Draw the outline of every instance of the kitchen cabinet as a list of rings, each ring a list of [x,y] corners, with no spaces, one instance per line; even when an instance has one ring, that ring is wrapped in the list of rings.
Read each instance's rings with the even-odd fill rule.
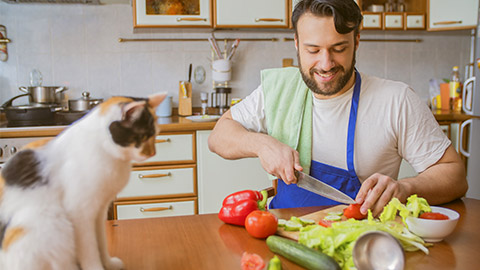
[[[214,4],[214,8],[215,20],[214,27],[219,28],[288,28],[289,24],[289,12],[290,14],[289,3],[292,0],[264,0],[260,1],[256,0],[245,0],[241,1],[235,0],[213,0]]]
[[[196,136],[195,131],[179,132],[161,133],[156,138],[156,155],[145,162],[134,164],[128,183],[122,191],[118,194],[116,199],[113,204],[113,215],[114,219],[131,219],[198,214],[197,179],[196,152]]]
[[[478,16],[479,0],[459,0],[455,1],[447,0],[428,0],[428,31],[448,30],[467,29],[475,29],[478,21]]]
[[[133,24],[134,28],[151,27],[203,27],[212,28],[212,0],[182,0],[160,1],[133,0]]]
[[[250,158],[235,160],[226,160],[222,158],[208,149],[208,137],[212,131],[204,130],[202,131],[197,131],[198,177],[198,186],[199,214],[214,213],[218,213],[221,207],[224,198],[228,195],[234,192],[247,189],[256,190],[264,189],[272,186],[272,182],[269,180],[268,175],[262,167],[258,158]]]

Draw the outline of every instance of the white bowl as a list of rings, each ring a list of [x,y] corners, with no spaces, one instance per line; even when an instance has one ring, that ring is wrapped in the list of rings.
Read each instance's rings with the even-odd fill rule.
[[[437,242],[441,241],[453,231],[458,221],[460,215],[456,211],[446,208],[441,207],[431,206],[432,212],[442,213],[450,218],[447,220],[436,220],[426,219],[411,217],[407,217],[406,222],[410,231],[415,234],[423,238],[427,242]]]

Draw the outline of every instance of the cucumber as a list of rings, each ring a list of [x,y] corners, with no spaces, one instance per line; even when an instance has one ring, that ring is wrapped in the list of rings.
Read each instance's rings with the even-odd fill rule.
[[[277,236],[273,235],[268,237],[266,241],[267,245],[271,251],[282,256],[295,263],[307,269],[316,270],[339,270],[341,269],[338,263],[334,259],[327,255],[319,251],[300,244],[295,241]]]
[[[284,231],[298,231],[304,226],[300,223],[295,221],[289,220],[287,221],[286,221],[284,229],[286,230]]]

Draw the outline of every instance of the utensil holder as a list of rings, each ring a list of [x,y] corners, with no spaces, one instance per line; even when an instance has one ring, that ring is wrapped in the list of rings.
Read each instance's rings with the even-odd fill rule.
[[[179,84],[179,103],[178,114],[181,116],[188,116],[192,115],[192,84],[189,82],[184,81],[180,81]]]

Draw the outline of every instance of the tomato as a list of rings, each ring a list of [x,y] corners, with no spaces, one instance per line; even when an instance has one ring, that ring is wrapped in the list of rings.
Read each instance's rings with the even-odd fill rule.
[[[343,210],[343,213],[346,218],[353,218],[357,220],[364,219],[368,216],[365,214],[366,215],[361,214],[360,210],[361,204],[350,204],[348,207]]]
[[[331,227],[331,225],[335,222],[337,221],[329,220],[325,220],[323,219],[319,221],[318,224],[324,227]]]
[[[245,220],[245,227],[248,233],[252,236],[258,238],[265,238],[273,234],[277,231],[278,221],[277,217],[268,211],[256,210],[248,214]]]
[[[449,218],[449,217],[441,213],[435,212],[424,212],[418,217],[423,219],[440,220],[448,220]]]
[[[250,253],[244,252],[241,259],[241,269],[244,270],[261,270],[265,267],[265,263],[262,258],[258,255],[254,253]]]

